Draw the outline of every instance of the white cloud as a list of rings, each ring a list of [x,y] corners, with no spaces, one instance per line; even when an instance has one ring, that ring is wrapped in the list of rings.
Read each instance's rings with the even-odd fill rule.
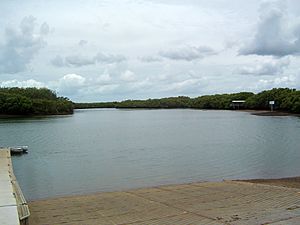
[[[256,89],[261,90],[269,89],[277,87],[299,87],[300,83],[298,81],[297,83],[297,78],[294,76],[280,76],[282,77],[278,77],[269,79],[260,79],[258,83],[255,86]]]
[[[79,75],[75,74],[66,74],[68,75],[64,75],[59,81],[59,85],[61,86],[70,87],[79,87],[83,85],[84,85],[85,81],[85,78]]]
[[[114,92],[119,88],[119,85],[117,84],[108,84],[106,85],[96,85],[91,87],[86,90],[85,91],[85,92],[90,94],[92,95],[101,95],[99,94],[104,95],[102,94],[106,95]],[[98,98],[99,100],[102,96],[101,97],[99,96]]]
[[[129,70],[127,70],[121,74],[120,78],[122,81],[131,82],[136,80],[135,74],[131,71]]]
[[[191,78],[189,79],[172,83],[170,85],[166,86],[165,85],[165,90],[169,91],[184,92],[189,92],[190,90],[194,90],[193,91],[198,88],[200,88],[206,84],[202,78]]]
[[[277,59],[269,58],[267,59],[262,59],[258,60],[251,66],[244,66],[237,70],[238,73],[244,75],[275,75],[282,74],[287,67],[289,66],[290,62],[289,58]]]
[[[52,82],[51,86],[55,87],[55,89],[57,89],[60,94],[65,95],[73,95],[77,93],[79,91],[85,86],[86,78],[82,77],[81,75],[73,74],[69,74],[65,75],[57,81]]]
[[[102,74],[96,78],[96,82],[101,83],[106,83],[112,81],[112,78],[108,72],[106,72]]]
[[[30,87],[38,87],[36,88],[46,87],[46,85],[44,83],[37,81],[33,79],[26,80],[22,81],[19,81],[15,79],[11,80],[9,80],[0,82],[0,87],[25,87],[23,88]]]

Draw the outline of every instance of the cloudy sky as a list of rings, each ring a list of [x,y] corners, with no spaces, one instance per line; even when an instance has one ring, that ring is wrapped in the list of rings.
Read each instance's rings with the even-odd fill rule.
[[[57,91],[57,93],[78,102],[106,101],[130,99],[141,99],[185,95],[192,97],[207,94],[246,91],[257,92],[275,87],[300,88],[300,1],[294,0],[265,1],[259,0],[131,0],[79,0],[75,1],[59,0],[46,1],[36,0],[0,0],[0,25],[0,86],[5,87],[17,86],[24,87],[47,87]]]

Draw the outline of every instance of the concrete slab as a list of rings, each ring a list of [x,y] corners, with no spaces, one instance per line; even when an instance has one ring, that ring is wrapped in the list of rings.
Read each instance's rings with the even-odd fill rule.
[[[300,224],[300,217],[297,217],[289,219],[281,221],[280,221],[273,223],[270,224],[275,225],[296,225]]]

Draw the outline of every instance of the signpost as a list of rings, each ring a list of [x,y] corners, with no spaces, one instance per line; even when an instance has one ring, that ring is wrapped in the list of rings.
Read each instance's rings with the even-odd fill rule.
[[[275,101],[273,100],[274,101],[269,101],[269,104],[271,108],[272,113],[273,112]]]

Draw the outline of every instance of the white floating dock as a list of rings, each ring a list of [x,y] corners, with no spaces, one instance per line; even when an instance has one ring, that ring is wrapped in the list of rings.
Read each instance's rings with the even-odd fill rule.
[[[11,180],[11,163],[10,154],[9,150],[0,149],[0,154],[0,222],[1,224],[10,225],[17,225],[19,224],[19,220],[17,207],[16,198],[15,199],[13,188]]]
[[[19,225],[21,220],[21,224],[27,224],[27,218],[30,216],[27,204],[17,182],[13,173],[11,157],[9,149],[0,149],[0,225]]]

